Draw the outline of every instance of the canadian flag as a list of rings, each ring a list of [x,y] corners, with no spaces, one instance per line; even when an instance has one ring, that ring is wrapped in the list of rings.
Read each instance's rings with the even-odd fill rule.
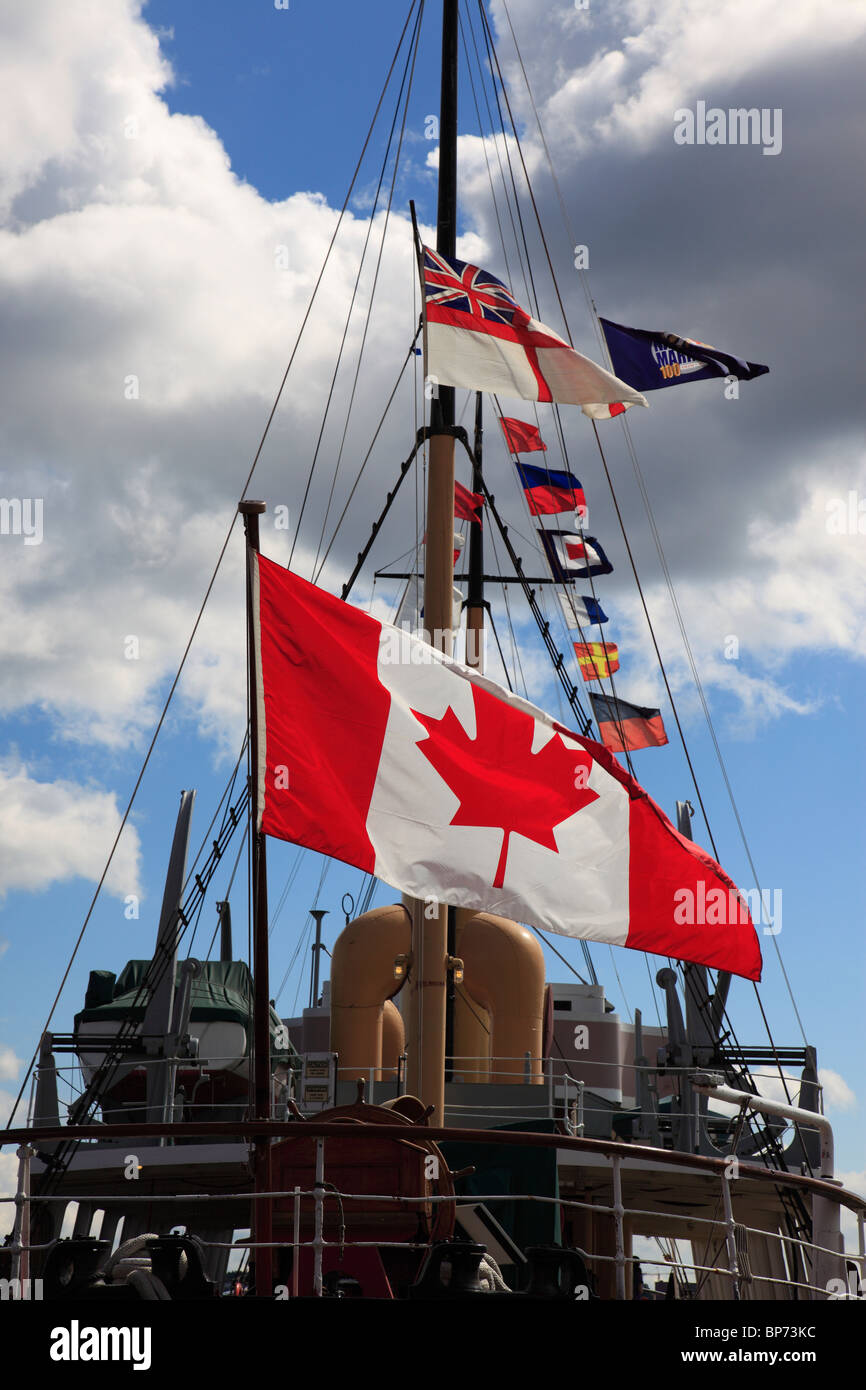
[[[348,605],[266,559],[252,555],[258,693],[260,830],[355,865],[412,896],[504,915],[553,932],[668,955],[759,979],[762,965],[758,940],[745,903],[724,871],[703,850],[682,836],[643,790],[601,745],[572,733],[536,707],[421,641]],[[731,911],[683,911],[687,902],[731,904]]]

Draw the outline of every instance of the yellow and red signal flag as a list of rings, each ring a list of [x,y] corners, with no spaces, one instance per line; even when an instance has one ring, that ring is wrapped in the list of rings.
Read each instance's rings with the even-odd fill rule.
[[[584,681],[599,680],[605,679],[618,670],[620,665],[617,645],[613,643],[594,642],[584,643],[574,642],[574,649]]]

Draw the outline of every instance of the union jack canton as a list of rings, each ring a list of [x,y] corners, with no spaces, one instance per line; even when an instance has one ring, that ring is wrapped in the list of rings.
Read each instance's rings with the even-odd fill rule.
[[[469,314],[478,319],[504,324],[514,327],[527,327],[532,320],[516,301],[505,285],[487,271],[456,259],[447,258],[428,248],[424,248],[425,293],[428,316],[434,317],[436,307]]]

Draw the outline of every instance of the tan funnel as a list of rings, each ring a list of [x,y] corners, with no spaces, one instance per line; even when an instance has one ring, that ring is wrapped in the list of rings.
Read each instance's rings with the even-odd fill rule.
[[[409,954],[411,929],[409,914],[401,904],[394,904],[369,911],[346,926],[334,945],[331,966],[331,1050],[339,1054],[339,1073],[341,1080],[368,1073],[375,1068],[375,1079],[380,1080],[383,1063],[383,1027],[387,1041],[386,1067],[396,1066],[396,1058],[402,1050],[402,1021],[395,1007],[389,1005],[387,1025],[384,1021],[386,1001],[399,991],[405,977],[395,977],[395,959]],[[400,1023],[399,1034],[395,1014]]]
[[[381,1057],[382,1077],[386,1080],[395,1080],[398,1074],[399,1060],[404,1051],[405,1043],[405,1033],[402,1015],[391,999],[384,1001],[382,1021],[382,1048]]]
[[[458,913],[457,952],[464,965],[463,991],[468,995],[478,1014],[485,1010],[489,1017],[479,1022],[466,1003],[454,1013],[454,1057],[483,1056],[484,1022],[489,1027],[488,1050],[490,1061],[476,1066],[476,1075],[471,1064],[455,1062],[454,1071],[468,1080],[487,1080],[500,1084],[522,1084],[525,1080],[525,1055],[529,1052],[529,1076],[534,1085],[543,1082],[542,1066],[545,971],[543,952],[537,937],[527,928],[511,920],[488,913],[463,913]]]

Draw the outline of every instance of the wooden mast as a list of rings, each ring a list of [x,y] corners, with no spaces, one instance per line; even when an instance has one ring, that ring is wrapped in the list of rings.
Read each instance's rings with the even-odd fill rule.
[[[483,641],[485,606],[484,595],[484,565],[483,528],[480,520],[469,524],[468,587],[466,605],[466,665],[483,672]],[[476,395],[472,484],[472,490],[477,496],[482,494],[483,396],[479,390]]]
[[[254,1012],[253,1017],[254,1097],[254,1119],[271,1120],[271,1071],[266,838],[259,829],[258,730],[258,675],[254,635],[254,554],[259,554],[259,516],[267,510],[264,501],[244,500],[238,504],[238,511],[243,516],[247,542],[247,615],[248,627],[250,732],[253,955]],[[272,1213],[271,1202],[257,1195],[271,1190],[270,1137],[254,1140],[254,1184],[256,1196],[253,1205],[253,1240],[264,1245],[254,1250],[256,1292],[258,1296],[271,1297],[273,1285]]]
[[[446,998],[448,965],[447,908],[441,904],[427,904],[415,901],[412,913],[412,962],[409,983],[407,1089],[435,1108],[430,1123],[443,1124],[446,1029]],[[454,448],[454,388],[433,383],[427,501],[427,538],[424,565],[424,626],[431,644],[450,653],[453,615]],[[436,250],[452,259],[456,253],[457,84],[458,80],[458,0],[443,0],[439,165]]]

